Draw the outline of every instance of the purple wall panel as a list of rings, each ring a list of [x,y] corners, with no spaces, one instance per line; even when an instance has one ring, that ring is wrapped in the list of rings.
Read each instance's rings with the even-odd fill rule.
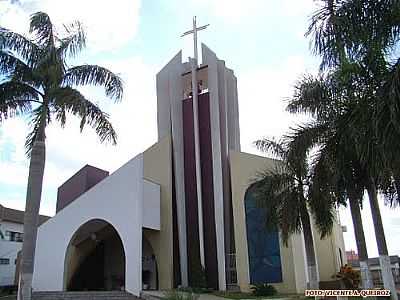
[[[192,103],[191,99],[183,100],[183,105],[182,109],[183,113],[183,131],[184,153],[184,170],[185,196],[186,216],[187,238],[188,268],[188,273],[189,285],[193,285],[196,278],[192,275],[199,272],[195,269],[200,266],[199,237],[198,211],[197,198],[196,182],[195,159],[194,132]]]
[[[109,175],[109,172],[89,165],[86,165],[65,182],[58,188],[57,196],[56,213],[62,209],[72,202],[81,195]]]
[[[204,236],[205,268],[206,278],[208,287],[218,289],[218,270],[216,245],[215,222],[214,204],[212,150],[211,134],[209,93],[199,95],[199,130],[202,184],[203,227]],[[183,101],[183,115],[184,157],[185,187],[186,199],[186,211],[187,231],[188,253],[189,284],[193,284],[193,279],[190,274],[196,273],[195,264],[199,264],[200,260],[199,245],[199,232],[196,181],[194,137],[193,112],[192,103],[191,98]]]
[[[210,105],[209,93],[206,93],[199,95],[199,120],[200,142],[201,169],[202,179],[202,196],[203,218],[204,237],[205,257],[205,262],[206,276],[208,287],[218,289],[218,270],[215,221],[214,199],[213,178],[212,144],[211,138]]]

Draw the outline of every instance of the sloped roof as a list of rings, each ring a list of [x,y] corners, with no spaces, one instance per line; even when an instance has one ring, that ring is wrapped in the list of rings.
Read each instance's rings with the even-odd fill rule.
[[[5,207],[0,204],[0,220],[22,224],[24,223],[24,211],[17,210]],[[49,219],[51,218],[51,217],[43,215],[39,215],[39,225],[43,224],[45,222]]]

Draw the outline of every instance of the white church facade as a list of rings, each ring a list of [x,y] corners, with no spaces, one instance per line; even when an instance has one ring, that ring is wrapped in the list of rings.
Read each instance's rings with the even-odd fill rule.
[[[59,188],[56,216],[39,227],[33,283],[34,291],[124,290],[138,296],[145,289],[163,290],[183,286],[204,286],[217,290],[238,289],[248,293],[252,284],[270,282],[282,293],[303,293],[307,285],[307,269],[302,234],[291,236],[287,247],[283,244],[278,232],[268,232],[259,221],[263,216],[262,210],[258,209],[252,196],[252,181],[258,172],[275,168],[276,160],[240,152],[239,113],[236,76],[208,47],[202,44],[202,64],[195,69],[198,90],[193,91],[192,65],[183,62],[181,51],[157,74],[158,142],[111,174],[87,165]],[[345,262],[343,237],[340,224],[335,223],[332,235],[322,241],[314,230],[319,279],[327,282]]]

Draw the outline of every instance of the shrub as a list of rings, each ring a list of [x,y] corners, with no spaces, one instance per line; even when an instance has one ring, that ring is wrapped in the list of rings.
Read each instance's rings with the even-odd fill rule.
[[[264,284],[257,284],[253,286],[251,288],[253,295],[258,296],[272,296],[277,294],[275,287],[266,283],[262,283]]]
[[[342,280],[346,288],[351,289],[356,289],[359,287],[360,281],[360,272],[356,270],[355,270],[349,265],[345,264],[345,265],[341,267],[339,272],[336,274],[336,278]]]

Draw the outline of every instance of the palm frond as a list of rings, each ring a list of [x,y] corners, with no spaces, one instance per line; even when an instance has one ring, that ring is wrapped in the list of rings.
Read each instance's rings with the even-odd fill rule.
[[[301,173],[307,174],[307,160],[309,152],[314,148],[320,145],[323,141],[326,136],[329,135],[329,126],[325,123],[314,121],[310,121],[310,122],[296,127],[291,129],[291,131],[283,137],[283,138],[288,146],[287,157],[287,161],[302,163],[301,168]]]
[[[66,86],[92,85],[97,86],[104,86],[106,95],[116,100],[120,100],[123,95],[123,84],[121,78],[113,73],[107,69],[96,65],[81,65],[68,69],[63,79],[63,85]]]
[[[41,50],[35,43],[24,36],[20,34],[11,31],[4,28],[0,28],[0,50],[5,51],[10,51],[16,54],[20,57],[30,66],[35,64],[39,58],[41,54]]]
[[[274,156],[279,159],[283,159],[285,158],[287,153],[285,147],[285,146],[282,141],[278,141],[274,139],[263,138],[254,142],[254,144],[258,150],[268,153],[270,153]]]
[[[268,230],[273,230],[277,227],[280,229],[284,243],[287,245],[288,239],[291,234],[301,232],[301,218],[299,206],[303,198],[299,193],[301,193],[297,186],[295,178],[290,173],[286,172],[285,168],[283,164],[278,164],[274,170],[268,170],[258,173],[252,181],[252,186],[251,186],[258,208],[265,210],[265,225]]]
[[[41,104],[31,112],[31,118],[29,124],[31,129],[26,138],[25,144],[26,156],[30,157],[33,146],[36,140],[44,141],[46,137],[45,132],[46,125],[50,123],[50,113],[48,109],[45,105]]]
[[[389,160],[396,160],[398,157],[398,150],[400,146],[400,100],[400,58],[396,63],[391,66],[387,74],[383,85],[379,92],[377,99],[376,108],[372,117],[375,121],[378,143],[382,145],[387,150],[385,151]]]
[[[30,33],[34,33],[36,42],[44,48],[54,46],[54,40],[53,25],[49,17],[46,13],[42,12],[38,12],[31,15],[30,22]]]
[[[311,18],[311,22],[305,36],[311,36],[311,43],[310,45],[314,53],[314,54],[322,56],[321,69],[329,68],[333,66],[338,65],[343,54],[343,32],[342,28],[346,25],[346,19],[340,16],[338,12],[339,8],[335,0],[326,0],[328,1],[323,1],[324,5],[314,13]]]
[[[0,122],[1,122],[10,117],[14,117],[14,116],[27,113],[31,110],[32,106],[32,102],[35,102],[39,101],[39,95],[35,89],[25,84],[19,82],[9,81],[0,84]]]
[[[328,120],[331,115],[338,112],[342,108],[342,104],[340,102],[336,84],[335,74],[328,74],[324,76],[315,77],[311,75],[304,75],[295,85],[293,96],[288,100],[288,104],[286,110],[291,113],[301,113],[308,114],[319,120]]]
[[[23,83],[27,84],[36,88],[40,88],[40,79],[33,73],[33,69],[24,62],[18,58],[14,56],[11,52],[4,50],[0,50],[0,73],[7,79],[14,81],[19,81]]]
[[[302,222],[301,207],[306,204],[304,201],[304,196],[296,189],[291,189],[285,191],[281,193],[281,198],[282,204],[279,208],[278,212],[280,221],[280,225],[283,243],[287,246],[290,235],[295,234],[302,232]]]
[[[395,207],[400,206],[400,173],[398,170],[393,176],[393,183],[395,187],[396,195],[396,197],[393,197],[393,201],[390,204],[391,207]]]
[[[66,118],[66,114],[70,113],[81,118],[80,128],[82,132],[85,125],[88,125],[95,129],[96,132],[99,137],[101,142],[110,142],[115,145],[117,141],[117,135],[109,119],[109,116],[105,113],[95,104],[86,99],[80,92],[72,88],[65,87],[63,88],[59,88],[51,92],[50,94],[53,101],[53,106],[55,110],[56,118],[63,127],[65,124]]]
[[[69,57],[74,58],[81,50],[85,48],[86,44],[86,36],[81,23],[76,21],[68,25],[64,25],[65,30],[68,36],[60,40],[60,44],[57,51],[60,53],[61,57]]]
[[[313,214],[318,231],[322,239],[331,234],[336,215],[335,211],[337,203],[345,204],[345,191],[340,185],[340,181],[336,169],[334,168],[335,164],[331,159],[326,151],[326,147],[318,153],[311,172],[311,183],[308,192],[308,204]]]
[[[0,72],[3,76],[7,76],[12,72],[13,72],[18,64],[22,64],[25,65],[25,63],[13,55],[10,51],[4,50],[0,50]]]

